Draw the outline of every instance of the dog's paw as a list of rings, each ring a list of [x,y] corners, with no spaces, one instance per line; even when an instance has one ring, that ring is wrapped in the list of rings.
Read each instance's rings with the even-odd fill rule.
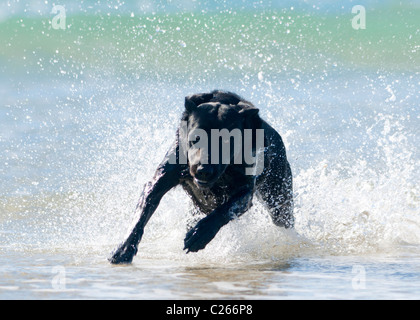
[[[192,252],[196,252],[205,248],[208,243],[212,240],[220,229],[213,223],[205,218],[200,221],[197,225],[188,232],[184,240],[184,250],[187,250],[187,253]]]
[[[133,245],[127,245],[123,244],[115,250],[108,259],[109,260],[111,264],[130,264],[132,261],[137,252],[137,248]]]

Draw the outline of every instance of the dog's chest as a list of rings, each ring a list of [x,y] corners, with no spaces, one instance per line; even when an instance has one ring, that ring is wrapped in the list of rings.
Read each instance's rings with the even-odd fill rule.
[[[204,213],[208,214],[213,211],[213,210],[227,201],[229,197],[228,194],[229,194],[228,187],[223,185],[219,185],[215,186],[210,189],[203,189],[199,188],[195,185],[193,181],[186,180],[182,185],[184,189],[193,201],[196,206]]]

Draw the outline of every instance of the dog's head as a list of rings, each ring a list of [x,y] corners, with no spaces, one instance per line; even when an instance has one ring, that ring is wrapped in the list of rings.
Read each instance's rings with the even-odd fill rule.
[[[256,120],[259,110],[250,103],[243,101],[235,94],[217,91],[190,96],[185,98],[185,111],[183,119],[188,122],[187,138],[188,140],[188,159],[189,169],[196,185],[201,188],[210,188],[222,176],[228,166],[232,164],[240,164],[242,157],[244,147],[243,142],[243,136],[244,129],[252,127],[252,123]]]

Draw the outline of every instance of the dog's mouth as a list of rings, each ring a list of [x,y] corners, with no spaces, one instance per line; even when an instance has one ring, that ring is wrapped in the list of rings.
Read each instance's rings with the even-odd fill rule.
[[[211,188],[214,184],[216,180],[212,180],[208,181],[200,180],[196,178],[194,178],[194,183],[200,188]]]

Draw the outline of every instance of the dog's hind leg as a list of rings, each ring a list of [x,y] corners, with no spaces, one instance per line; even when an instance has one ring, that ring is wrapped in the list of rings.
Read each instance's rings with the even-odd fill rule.
[[[281,137],[271,126],[263,121],[262,127],[264,130],[265,143],[264,141],[264,167],[262,173],[256,177],[256,182],[257,196],[263,203],[269,212],[274,224],[281,227],[290,228],[294,227],[293,204],[293,191],[292,172],[286,156],[286,150]]]
[[[265,206],[268,210],[274,224],[281,227],[290,228],[294,228],[293,201],[293,197],[292,176],[289,164],[286,162],[285,166],[272,168],[262,173],[264,174],[257,178],[257,197]]]

